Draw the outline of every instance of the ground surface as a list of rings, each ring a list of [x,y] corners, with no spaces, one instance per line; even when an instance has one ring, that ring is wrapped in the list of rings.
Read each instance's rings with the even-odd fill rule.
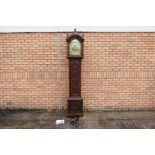
[[[109,112],[100,111],[96,112],[85,112],[83,118],[80,118],[79,125],[79,126],[75,128],[83,129],[151,129],[151,128],[155,129],[155,111],[141,111],[119,112]],[[51,112],[36,110],[38,111],[29,111],[25,110],[27,111],[0,111],[0,128],[6,129],[8,128],[12,129],[16,128],[23,129],[54,129],[67,129],[74,128],[70,123],[71,119],[66,117],[67,114],[64,112]],[[61,125],[56,125],[56,120],[60,120],[58,119],[64,119],[65,123]]]

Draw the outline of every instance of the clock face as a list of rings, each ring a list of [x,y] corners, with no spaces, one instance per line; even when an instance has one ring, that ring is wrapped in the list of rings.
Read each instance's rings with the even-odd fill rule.
[[[80,56],[81,54],[81,42],[80,44],[79,40],[75,39],[73,39],[70,44],[69,49],[69,54],[75,56]]]

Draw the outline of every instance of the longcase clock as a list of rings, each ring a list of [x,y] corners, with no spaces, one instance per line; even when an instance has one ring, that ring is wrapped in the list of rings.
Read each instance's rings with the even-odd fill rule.
[[[83,116],[83,99],[81,96],[81,63],[83,56],[83,46],[84,38],[80,34],[75,31],[73,31],[75,32],[67,36],[67,40],[66,38],[67,44],[67,57],[69,61],[69,90],[68,107],[68,116],[71,117],[78,117]]]

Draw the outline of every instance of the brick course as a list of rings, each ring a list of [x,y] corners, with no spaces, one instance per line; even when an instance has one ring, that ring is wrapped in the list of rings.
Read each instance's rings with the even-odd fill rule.
[[[92,32],[88,33],[83,33],[85,38],[84,47],[84,58],[82,61],[82,94],[84,101],[84,108],[87,109],[109,110],[116,109],[155,109],[155,69],[155,33],[134,32],[132,33],[125,32],[109,33],[95,33]],[[68,76],[68,59],[66,58],[67,50],[65,38],[67,33],[1,33],[0,36],[0,108],[28,108],[32,109],[36,108],[41,109],[67,109],[67,101],[69,85]]]

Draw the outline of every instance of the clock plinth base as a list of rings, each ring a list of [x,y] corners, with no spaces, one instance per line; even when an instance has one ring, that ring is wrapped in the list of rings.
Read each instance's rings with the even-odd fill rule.
[[[68,98],[68,117],[82,117],[83,115],[83,99],[80,97],[75,97],[77,98],[73,97],[69,97],[71,98]]]

